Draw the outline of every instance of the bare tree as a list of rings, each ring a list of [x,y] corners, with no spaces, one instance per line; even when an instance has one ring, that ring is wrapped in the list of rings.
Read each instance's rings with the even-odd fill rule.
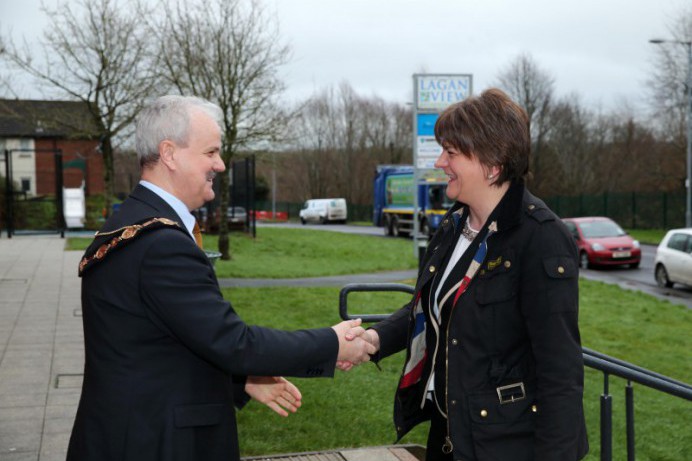
[[[196,95],[215,102],[223,111],[224,142],[222,152],[223,161],[229,165],[237,153],[261,142],[276,140],[283,131],[285,116],[278,103],[278,98],[285,88],[278,75],[279,67],[287,61],[289,49],[280,42],[277,22],[265,12],[258,0],[202,0],[195,3],[180,1],[174,4],[161,4],[163,15],[160,23],[151,25],[150,33],[157,38],[160,75],[180,93]],[[227,221],[221,218],[219,233],[219,249],[222,259],[230,259]],[[226,210],[229,203],[229,175],[221,175],[219,199],[221,210]]]
[[[544,145],[546,134],[550,128],[548,124],[548,116],[554,92],[554,78],[548,73],[540,69],[530,54],[521,54],[504,69],[500,73],[498,77],[498,86],[503,89],[527,111],[530,121],[532,141],[533,171],[534,178],[533,187],[537,193],[541,193],[541,183],[544,179],[542,169],[541,155]]]
[[[654,122],[659,130],[662,139],[675,145],[683,156],[686,148],[687,81],[688,63],[688,51],[686,47],[673,43],[663,43],[654,48],[655,54],[654,63],[648,85],[650,92],[650,99],[653,109]],[[688,6],[680,12],[668,28],[669,39],[684,42],[692,41],[692,7]]]
[[[329,87],[321,90],[307,100],[292,121],[290,131],[295,134],[291,150],[298,155],[291,158],[299,159],[287,168],[293,178],[288,180],[301,191],[301,200],[329,195],[343,197],[352,204],[370,204],[372,200],[372,188],[373,174],[377,165],[385,163],[400,163],[411,158],[411,112],[405,106],[387,102],[376,96],[368,98],[361,96],[346,82],[342,82],[337,88]]]
[[[294,133],[290,150],[295,154],[290,156],[285,170],[288,174],[288,180],[297,191],[300,201],[314,197],[325,197],[329,194],[333,176],[328,173],[335,168],[328,168],[333,161],[333,155],[337,148],[337,142],[335,134],[335,119],[334,94],[333,89],[329,88],[317,93],[304,102],[290,124],[290,131]]]
[[[592,134],[589,127],[589,122],[592,116],[581,104],[577,96],[573,95],[556,102],[551,110],[551,129],[547,135],[549,139],[547,144],[554,155],[555,162],[551,164],[551,168],[559,167],[559,170],[551,170],[550,178],[558,183],[557,187],[553,185],[555,192],[559,194],[572,195],[576,193],[593,192],[596,187],[597,160],[593,154],[592,143]]]
[[[157,84],[149,56],[148,46],[151,42],[145,31],[142,13],[136,12],[132,2],[113,0],[78,0],[74,2],[62,1],[53,9],[42,5],[42,11],[48,16],[50,21],[43,34],[42,48],[45,59],[37,63],[27,43],[23,47],[16,46],[11,39],[4,39],[4,52],[1,56],[13,66],[29,74],[58,94],[87,103],[96,126],[100,127],[101,150],[104,157],[104,172],[106,209],[110,211],[113,194],[114,152],[117,144],[126,139],[132,123],[140,108]]]

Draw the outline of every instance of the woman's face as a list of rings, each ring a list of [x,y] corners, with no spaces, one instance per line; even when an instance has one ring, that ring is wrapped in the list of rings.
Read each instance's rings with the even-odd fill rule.
[[[441,154],[436,161],[434,166],[443,170],[448,178],[446,193],[450,199],[469,204],[473,204],[477,197],[482,197],[484,191],[489,187],[488,170],[483,166],[475,155],[467,156],[457,149],[450,145],[444,144]]]

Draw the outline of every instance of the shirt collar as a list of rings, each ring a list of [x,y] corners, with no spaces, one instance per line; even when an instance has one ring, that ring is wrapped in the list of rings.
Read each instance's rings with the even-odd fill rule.
[[[195,224],[195,219],[185,204],[179,199],[173,195],[152,183],[145,180],[140,180],[139,184],[140,184],[153,192],[166,202],[170,206],[171,206],[181,219],[185,227],[194,239],[192,232]]]

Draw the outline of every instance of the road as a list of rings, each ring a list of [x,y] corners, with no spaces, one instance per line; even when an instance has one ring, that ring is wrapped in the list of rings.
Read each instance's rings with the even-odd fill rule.
[[[642,260],[638,269],[630,269],[626,267],[610,267],[594,269],[581,269],[579,274],[583,277],[592,280],[598,280],[607,283],[616,284],[625,289],[636,290],[647,293],[662,299],[667,299],[672,303],[685,305],[692,310],[692,287],[677,284],[672,288],[661,288],[657,286],[654,276],[654,262],[656,250],[656,246],[650,245],[642,245]]]
[[[580,269],[580,275],[584,278],[617,285],[624,289],[639,291],[652,295],[661,299],[669,300],[671,303],[680,304],[692,309],[692,287],[688,287],[677,284],[672,288],[658,288],[654,278],[654,263],[656,247],[651,245],[642,245],[642,260],[639,268],[633,269],[623,266],[592,269]],[[382,228],[367,226],[341,225],[331,224],[327,225],[311,224],[302,225],[298,223],[265,223],[257,222],[258,226],[270,226],[303,229],[319,230],[367,235],[385,236]]]

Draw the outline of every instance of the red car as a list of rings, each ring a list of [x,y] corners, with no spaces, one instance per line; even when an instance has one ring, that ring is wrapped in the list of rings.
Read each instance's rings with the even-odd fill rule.
[[[601,265],[628,265],[632,268],[637,268],[641,260],[641,251],[639,242],[626,233],[618,224],[606,217],[583,217],[579,218],[565,218],[563,221],[576,240],[579,251],[580,265],[583,269]]]

